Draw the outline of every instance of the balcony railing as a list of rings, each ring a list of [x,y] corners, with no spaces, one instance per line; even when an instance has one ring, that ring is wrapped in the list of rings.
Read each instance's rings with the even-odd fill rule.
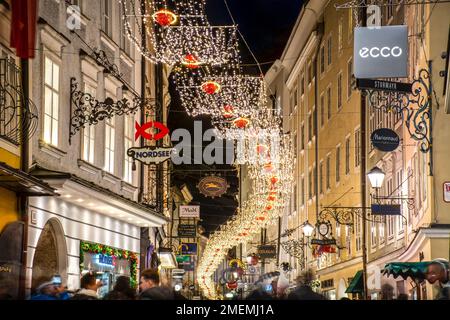
[[[38,115],[37,108],[31,100],[25,98],[23,91],[21,75],[21,71],[12,58],[2,58],[0,61],[0,138],[7,140],[16,145],[20,145],[24,139],[30,138],[36,130],[38,122]]]

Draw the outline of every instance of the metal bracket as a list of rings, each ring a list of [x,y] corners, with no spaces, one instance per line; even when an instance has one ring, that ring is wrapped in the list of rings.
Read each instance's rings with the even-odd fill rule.
[[[111,118],[114,116],[118,116],[135,113],[138,109],[143,107],[147,104],[155,104],[155,99],[145,99],[135,96],[132,101],[124,98],[115,102],[112,98],[108,97],[102,102],[97,100],[89,94],[81,91],[78,88],[78,84],[75,78],[71,77],[70,105],[71,112],[70,125],[69,145],[71,143],[71,138],[86,125],[95,125],[102,120]]]
[[[421,69],[417,77],[412,84],[412,93],[407,94],[398,92],[371,90],[362,90],[368,96],[369,105],[378,110],[383,110],[386,112],[395,112],[401,114],[403,120],[407,128],[411,138],[420,142],[420,149],[424,154],[432,150],[432,140],[431,135],[432,123],[431,114],[432,116],[431,99],[432,91],[429,71],[425,69]]]

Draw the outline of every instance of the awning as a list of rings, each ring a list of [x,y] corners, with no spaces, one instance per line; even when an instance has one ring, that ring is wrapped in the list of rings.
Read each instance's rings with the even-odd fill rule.
[[[384,269],[382,271],[383,274],[388,276],[392,274],[394,278],[401,277],[405,280],[409,277],[413,279],[424,279],[426,274],[427,268],[430,262],[426,261],[427,262],[393,262],[386,264]]]
[[[356,273],[348,287],[345,292],[346,293],[363,293],[364,289],[363,280],[363,271],[361,270]]]
[[[54,188],[50,187],[47,183],[21,170],[12,167],[3,162],[0,162],[0,187],[10,190],[17,193],[29,196],[55,196],[57,195]]]

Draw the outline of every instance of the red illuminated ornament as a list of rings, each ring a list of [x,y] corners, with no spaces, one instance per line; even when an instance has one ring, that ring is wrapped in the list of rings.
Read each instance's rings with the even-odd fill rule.
[[[163,9],[156,12],[152,15],[153,20],[158,24],[161,26],[167,26],[175,24],[177,20],[177,16],[172,12],[168,10]]]
[[[191,69],[195,69],[199,68],[200,64],[201,64],[194,54],[187,54],[184,58],[182,62],[182,64]]]
[[[223,108],[223,117],[227,119],[234,117],[233,113],[234,109],[233,106],[229,105],[225,105]]]
[[[269,211],[273,209],[273,206],[269,204],[270,205],[267,205],[265,209]]]
[[[273,172],[275,169],[274,165],[272,163],[268,163],[263,166],[265,167],[263,167],[265,172],[268,173]]]
[[[259,154],[263,154],[267,152],[268,150],[268,149],[267,145],[262,144],[258,144],[256,147],[258,155]]]
[[[267,200],[272,202],[276,200],[276,196],[274,195],[269,195],[267,198]]]
[[[234,126],[241,129],[245,128],[249,125],[250,121],[249,119],[241,117],[239,117],[233,121]]]
[[[277,176],[273,176],[270,180],[271,184],[274,185],[279,181],[279,178]]]
[[[260,221],[264,221],[265,219],[265,217],[263,216],[258,216],[256,219]]]
[[[250,259],[250,264],[254,266],[258,264],[258,257],[256,255],[252,255]]]
[[[227,288],[230,289],[236,289],[238,285],[237,286],[237,282],[231,282],[227,283]]]
[[[219,92],[221,88],[220,84],[214,81],[207,81],[201,85],[201,88],[205,93],[210,94],[214,94]]]

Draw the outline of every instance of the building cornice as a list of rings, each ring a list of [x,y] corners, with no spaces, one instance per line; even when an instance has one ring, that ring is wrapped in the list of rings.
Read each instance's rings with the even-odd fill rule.
[[[317,271],[317,275],[328,275],[329,273],[333,273],[343,269],[348,268],[354,266],[358,264],[362,264],[362,257],[357,257],[350,260],[345,261]]]

